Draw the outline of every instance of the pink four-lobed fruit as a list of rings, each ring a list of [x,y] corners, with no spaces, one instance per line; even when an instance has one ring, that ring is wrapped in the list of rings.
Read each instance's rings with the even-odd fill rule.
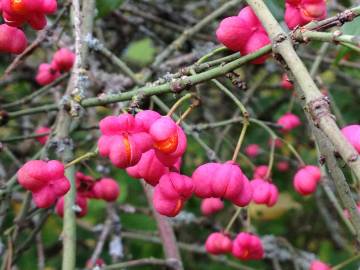
[[[141,126],[140,122],[130,114],[125,113],[118,116],[108,116],[101,120],[99,124],[100,128],[101,136],[98,141],[99,154],[104,157],[109,157],[110,161],[118,168],[127,168],[136,165],[139,161],[143,153],[151,149],[152,145],[152,141],[151,137]]]
[[[39,85],[43,86],[51,83],[59,77],[60,77],[60,72],[57,70],[53,68],[51,64],[43,63],[39,65],[38,71],[36,77],[36,81]]]
[[[321,172],[319,168],[315,166],[311,165],[308,165],[298,170],[294,177],[293,184],[296,191],[300,194],[304,196],[314,193],[316,190],[318,182],[321,180]]]
[[[239,259],[247,261],[248,260],[260,260],[263,258],[264,254],[263,246],[259,237],[250,233],[242,232],[237,235],[237,236],[233,242],[232,255]]]
[[[56,200],[60,197],[65,195],[70,188],[70,184],[68,180],[64,174],[65,169],[63,164],[56,160],[45,161],[39,160],[31,160],[26,163],[18,170],[17,175],[19,184],[26,189],[32,192],[34,202],[37,207],[42,208],[47,208],[54,204]]]
[[[242,55],[246,55],[254,52],[258,50],[268,44],[270,44],[270,40],[265,30],[253,11],[249,6],[247,6],[241,10],[237,16],[228,17],[222,20],[216,32],[217,39],[228,48],[234,51],[239,51]],[[256,59],[251,63],[257,64],[261,64],[265,62],[269,55],[265,55]]]
[[[288,112],[279,118],[277,122],[278,125],[282,126],[282,131],[284,132],[288,132],[297,127],[301,125],[301,121],[299,117],[296,115],[292,113]]]
[[[208,216],[209,216],[218,212],[224,208],[224,204],[222,200],[218,198],[206,198],[202,200],[201,205],[201,211],[203,215]]]
[[[251,144],[247,146],[244,151],[245,151],[246,155],[252,158],[254,158],[260,154],[261,149],[259,145],[257,144]]]
[[[353,146],[359,154],[360,152],[360,125],[349,125],[341,129],[342,133],[349,142],[349,143],[353,145]]]
[[[252,189],[248,179],[243,173],[238,165],[231,161],[223,164],[219,163],[209,163],[199,166],[193,173],[192,177],[195,188],[194,191],[195,195],[201,198],[212,198],[210,197],[228,199],[238,206],[244,206],[248,205],[252,197]]]
[[[1,24],[0,27],[0,52],[16,54],[20,54],[24,51],[27,46],[27,39],[23,31],[22,30],[15,27],[10,26],[6,24]]]
[[[232,241],[228,236],[224,234],[219,232],[216,232],[209,235],[205,243],[205,248],[208,253],[216,255],[223,254],[231,253],[232,249]]]
[[[62,72],[67,72],[71,70],[75,61],[75,54],[70,50],[66,48],[61,48],[55,53],[52,60],[51,65],[54,69],[59,71]]]
[[[192,180],[188,177],[175,172],[170,172],[163,175],[160,179],[154,190],[153,200],[153,204],[156,211],[162,215],[173,217],[177,215],[181,210],[185,201],[190,198],[193,193],[194,186]]]
[[[118,184],[115,179],[109,178],[102,178],[94,184],[92,191],[93,191],[94,197],[98,199],[102,199],[108,202],[111,202],[116,201],[120,193],[120,189]]]
[[[3,16],[4,20],[8,25],[18,27],[25,23],[29,23],[32,28],[36,30],[40,30],[44,28],[47,23],[46,19],[46,15],[55,13],[57,9],[57,0],[2,0],[2,8]]]
[[[298,26],[302,26],[314,20],[320,20],[324,19],[327,15],[326,0],[286,0],[285,21],[289,28],[291,30]]]
[[[323,262],[318,260],[313,260],[315,261],[312,261],[310,266],[310,270],[331,270],[331,267]]]
[[[264,204],[268,206],[269,207],[273,207],[271,206],[275,205],[278,200],[279,194],[277,187],[272,183],[269,182],[262,179],[255,179],[251,181],[250,180],[251,187],[252,185],[253,193],[252,200],[257,204]]]
[[[49,127],[45,126],[41,127],[39,127],[39,128],[35,130],[35,134],[39,134],[50,133],[51,131],[51,129]],[[45,145],[48,139],[49,135],[45,135],[43,136],[37,137],[36,139],[41,145]]]

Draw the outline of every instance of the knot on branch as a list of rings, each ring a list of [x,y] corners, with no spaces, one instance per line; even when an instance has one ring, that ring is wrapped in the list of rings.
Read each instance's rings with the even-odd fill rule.
[[[71,138],[56,138],[58,139],[51,140],[49,147],[56,147],[56,151],[60,156],[66,150],[73,150],[74,146],[73,142]],[[70,161],[65,161],[67,162],[71,161],[69,160]]]
[[[174,81],[170,84],[170,88],[172,92],[176,93],[180,93],[181,91],[190,89],[192,86],[192,82],[186,78],[182,78]]]
[[[308,38],[304,37],[303,33],[308,30],[306,28],[297,26],[290,34],[290,37],[293,44],[301,42],[306,43],[310,40]]]
[[[335,30],[332,34],[332,39],[334,43],[338,44],[339,42],[338,43],[337,38],[341,36],[343,33],[339,30]]]
[[[349,10],[347,10],[337,15],[337,20],[339,21],[340,25],[344,24],[345,23],[353,20],[356,16],[353,11]]]
[[[129,107],[129,110],[131,114],[135,115],[137,111],[141,106],[142,102],[146,96],[144,92],[140,92],[132,97]]]
[[[309,112],[316,127],[320,126],[319,125],[320,119],[325,116],[335,117],[331,114],[330,109],[330,103],[329,98],[328,98],[324,96],[321,97],[311,101],[307,104]]]
[[[273,47],[276,48],[284,41],[287,40],[287,35],[284,33],[280,33],[274,38],[273,43]]]
[[[177,260],[179,259],[174,258],[170,258],[166,260],[166,265],[167,265],[169,269],[178,270],[178,269],[182,269],[182,265],[181,261]]]
[[[239,75],[232,71],[232,72],[226,74],[226,77],[230,79],[232,84],[236,87],[240,89],[241,90],[246,91],[247,89],[247,83],[242,79],[241,79]]]
[[[326,156],[322,155],[320,155],[319,159],[319,163],[322,167],[326,162]]]
[[[104,47],[103,45],[98,39],[94,38],[91,34],[87,34],[84,40],[90,49],[97,51],[99,51]]]

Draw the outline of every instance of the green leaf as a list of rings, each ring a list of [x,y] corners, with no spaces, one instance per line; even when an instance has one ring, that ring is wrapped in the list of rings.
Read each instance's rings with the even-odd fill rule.
[[[343,25],[341,28],[341,30],[343,34],[354,35],[360,35],[360,17],[357,17],[352,21]]]
[[[149,64],[153,61],[155,54],[155,49],[152,40],[148,38],[146,38],[141,40],[130,43],[130,44],[124,55],[125,59],[133,64],[135,64],[141,66],[145,66]]]
[[[357,17],[352,21],[343,25],[341,28],[342,33],[344,34],[358,36],[360,35],[360,17]],[[335,60],[334,63],[336,65],[349,53],[353,50],[350,49],[342,46],[339,50]]]
[[[124,1],[125,0],[97,0],[96,3],[98,13],[97,17],[99,18],[103,17],[107,15],[118,8]]]

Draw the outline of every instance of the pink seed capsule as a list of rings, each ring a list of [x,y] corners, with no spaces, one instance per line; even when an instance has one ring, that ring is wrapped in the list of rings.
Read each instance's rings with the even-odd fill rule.
[[[252,33],[247,23],[243,19],[238,16],[231,16],[233,17],[228,17],[222,20],[216,32],[217,40],[231,50],[236,51],[240,51],[244,48],[247,41],[250,37]]]
[[[35,130],[35,134],[51,133],[51,129],[45,126],[42,127],[39,127],[39,128]],[[43,135],[45,136],[37,137],[36,139],[41,145],[45,145],[48,139],[49,135]]]
[[[36,81],[38,84],[43,86],[51,83],[57,79],[60,75],[59,71],[53,68],[50,64],[44,63],[42,64],[40,64],[36,77]]]
[[[245,151],[244,149],[246,155],[252,158],[254,158],[259,155],[261,150],[259,145],[255,144],[252,144],[248,145],[245,149]]]
[[[102,178],[94,184],[92,191],[93,191],[94,197],[98,199],[102,199],[108,202],[111,202],[116,201],[120,193],[120,189],[118,184],[114,179],[110,178]]]
[[[181,210],[185,201],[192,195],[194,187],[191,178],[174,172],[169,173],[165,174],[160,178],[158,185],[154,188],[154,195],[153,199],[154,207],[160,214],[172,217],[177,215]]]
[[[239,233],[233,242],[232,255],[241,260],[247,261],[248,260],[261,260],[264,256],[264,252],[263,247],[261,241],[259,237],[250,233],[242,232],[243,233]]]
[[[299,117],[294,114],[290,113],[287,113],[278,119],[277,124],[281,126],[282,126],[282,131],[284,132],[288,132],[297,127],[301,125],[301,121]]]
[[[131,167],[137,164],[141,158],[142,154],[151,148],[153,143],[150,135],[138,126],[140,126],[132,115],[126,113],[119,116],[108,116],[101,120],[99,124],[101,133],[102,134],[98,141],[99,154],[104,157],[108,157],[115,166],[119,168],[124,168]]]
[[[61,72],[66,72],[71,70],[75,61],[75,54],[70,50],[66,48],[61,48],[54,54],[53,59],[51,63],[52,67],[56,70],[57,70]]]
[[[360,152],[360,125],[348,125],[341,130],[342,132],[342,133],[349,142],[349,143],[353,145],[353,146],[359,154]]]
[[[215,232],[215,233],[210,234],[207,239],[205,244],[205,248],[208,253],[216,255],[230,253],[232,250],[232,242],[230,238],[224,234],[219,232]]]
[[[253,201],[258,204],[264,204],[270,207],[274,205],[277,202],[279,194],[277,187],[273,184],[266,181],[262,179],[255,179],[250,182],[253,190]]]
[[[218,198],[205,198],[207,199],[203,199],[201,203],[201,210],[202,214],[208,216],[214,214],[218,212],[224,208],[224,204],[222,200]]]
[[[222,20],[216,32],[217,40],[231,50],[238,51],[243,55],[249,54],[254,52],[270,43],[270,39],[268,37],[265,30],[258,19],[255,14],[249,6],[247,6],[241,10],[237,16],[228,17]],[[253,64],[261,64],[265,62],[269,55],[265,55],[252,61]]]
[[[0,27],[0,52],[7,53],[20,54],[26,49],[27,45],[27,39],[24,33],[21,29],[7,25],[8,24],[1,24]]]
[[[317,185],[321,178],[321,172],[319,168],[318,167],[309,165],[302,168],[295,174],[293,182],[294,187],[296,191],[300,194],[304,196],[314,193],[316,191]]]
[[[331,270],[331,267],[324,263],[318,260],[314,260],[311,264],[310,266],[310,270]]]
[[[195,189],[194,190],[195,195],[201,198],[212,198],[210,197],[227,199],[239,206],[245,206],[251,201],[252,191],[247,178],[243,173],[238,165],[232,162],[227,162],[223,164],[219,163],[209,163],[199,166],[193,173],[192,177]]]

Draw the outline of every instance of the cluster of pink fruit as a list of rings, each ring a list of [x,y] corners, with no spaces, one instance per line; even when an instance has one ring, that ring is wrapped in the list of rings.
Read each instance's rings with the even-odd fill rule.
[[[27,39],[24,33],[20,28],[23,24],[28,23],[34,30],[41,30],[47,25],[46,15],[55,13],[57,9],[57,0],[0,0],[0,11],[5,22],[5,24],[0,25],[0,52],[19,54],[23,52],[27,45]]]
[[[54,55],[51,63],[44,63],[40,64],[36,77],[36,80],[39,85],[45,85],[49,84],[58,78],[61,74],[61,72],[67,72],[71,70],[75,61],[75,54],[70,50],[66,48],[60,48]]]
[[[70,184],[67,178],[65,177],[64,172],[65,169],[63,164],[59,161],[55,160],[48,161],[36,160],[31,160],[24,164],[19,170],[17,174],[19,184],[27,190],[31,191],[33,196],[33,200],[37,207],[42,208],[47,208],[54,204],[58,198],[66,194],[70,188]]]
[[[235,257],[241,260],[261,260],[264,255],[264,250],[261,241],[259,237],[250,233],[243,232],[239,233],[233,241],[224,233],[217,232],[209,235],[205,243],[205,247],[208,253],[216,255],[231,253]]]
[[[70,183],[65,175],[65,167],[60,161],[54,160],[47,161],[39,160],[31,160],[24,164],[19,170],[17,174],[19,184],[27,190],[31,191],[35,205],[40,208],[47,208],[51,206],[57,201],[56,208],[56,212],[61,216],[63,215],[64,203],[64,195],[70,190]],[[103,178],[98,181],[79,172],[76,175],[76,190],[77,188],[76,204],[82,209],[77,214],[78,217],[84,216],[87,212],[87,198],[102,199],[110,202],[116,200],[120,192],[119,187],[116,181],[110,178]]]
[[[270,40],[263,26],[251,8],[248,6],[241,10],[237,16],[228,17],[222,20],[216,32],[217,40],[231,50],[240,52],[243,56],[254,52],[271,43]],[[320,20],[325,18],[327,14],[326,9],[326,0],[286,0],[285,21],[290,30],[298,26],[302,26],[314,20]],[[255,64],[261,64],[265,62],[269,55],[264,55],[251,62]]]
[[[108,116],[101,120],[99,126],[102,134],[98,141],[99,154],[104,157],[108,157],[116,167],[126,169],[127,173],[134,178],[143,179],[150,185],[155,186],[154,197],[154,206],[161,214],[169,216],[174,216],[178,214],[182,207],[185,200],[191,196],[193,192],[193,185],[190,178],[179,173],[181,159],[186,149],[187,143],[186,135],[180,126],[176,123],[168,116],[162,116],[157,112],[150,110],[146,110],[138,113],[134,116],[126,113],[118,116]]]
[[[76,212],[76,217],[82,217],[87,214],[88,204],[88,199],[101,199],[105,201],[110,202],[116,201],[120,193],[120,189],[118,183],[114,179],[110,178],[103,178],[97,181],[93,177],[85,175],[81,172],[77,172],[75,176],[76,184],[76,198],[75,203],[79,208]],[[64,196],[58,200],[56,205],[55,210],[58,215],[62,217],[64,213]]]

